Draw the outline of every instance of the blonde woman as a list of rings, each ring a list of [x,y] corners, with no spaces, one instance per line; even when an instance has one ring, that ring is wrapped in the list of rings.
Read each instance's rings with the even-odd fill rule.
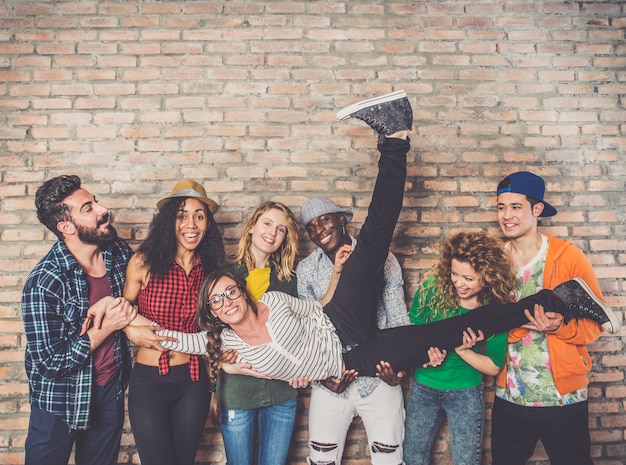
[[[296,415],[298,391],[283,381],[260,378],[238,374],[228,374],[223,369],[219,373],[216,395],[219,407],[220,424],[228,463],[247,465],[282,465],[286,461]],[[296,297],[297,293],[296,277],[294,272],[297,254],[299,224],[290,209],[280,202],[267,201],[260,205],[250,216],[243,229],[234,263],[227,268],[245,281],[246,288],[256,302],[267,291],[281,291]]]

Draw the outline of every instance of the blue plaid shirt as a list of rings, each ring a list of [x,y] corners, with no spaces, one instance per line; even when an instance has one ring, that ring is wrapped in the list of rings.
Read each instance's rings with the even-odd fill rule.
[[[25,367],[29,381],[30,403],[57,416],[65,422],[70,430],[83,430],[88,429],[93,377],[93,362],[90,353],[90,341],[87,335],[80,336],[81,327],[89,307],[88,288],[83,270],[63,241],[57,241],[48,253],[31,272],[25,285],[22,297],[22,312],[27,343],[25,355]],[[111,287],[112,296],[117,297],[122,295],[125,278],[125,269],[133,250],[119,238],[113,245],[102,252]],[[118,397],[122,396],[127,385],[131,367],[130,344],[122,331],[115,331],[115,354],[119,371]]]

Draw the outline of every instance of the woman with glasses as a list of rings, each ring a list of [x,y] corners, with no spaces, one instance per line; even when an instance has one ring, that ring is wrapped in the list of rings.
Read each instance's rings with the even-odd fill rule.
[[[222,363],[223,370],[219,370],[216,394],[219,408],[219,416],[227,463],[246,465],[283,465],[286,461],[296,416],[298,391],[283,381],[247,376],[252,372],[244,367],[229,374],[224,370],[229,368],[226,363]],[[234,263],[225,268],[245,281],[245,287],[253,300],[257,301],[266,291],[280,291],[292,296],[297,296],[296,278],[294,273],[298,243],[298,222],[289,208],[280,202],[267,201],[263,203],[251,214],[242,231]]]
[[[139,315],[126,330],[128,337],[139,346],[129,385],[129,418],[142,465],[193,465],[208,414],[211,395],[211,384],[204,362],[197,356],[163,349],[158,343],[166,338],[155,335],[154,331],[162,328],[190,333],[198,332],[195,316],[199,288],[206,275],[223,265],[224,251],[221,235],[212,215],[218,207],[199,183],[186,179],[177,183],[172,192],[157,203],[158,212],[153,220],[147,237],[129,263],[127,270],[124,297],[138,306]]]

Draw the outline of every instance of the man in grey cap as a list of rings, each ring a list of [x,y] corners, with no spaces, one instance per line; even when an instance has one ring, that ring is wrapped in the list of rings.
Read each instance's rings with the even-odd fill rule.
[[[359,377],[353,382],[358,373],[346,371],[340,379],[330,379],[312,387],[309,412],[309,463],[341,463],[347,431],[355,416],[360,416],[367,432],[372,464],[403,463],[404,407],[402,390],[399,384],[403,374],[395,375],[388,366],[383,366],[381,370],[390,376],[383,377],[385,382],[373,377]],[[315,251],[301,261],[296,269],[299,298],[307,300],[318,300],[325,304],[325,296],[331,280],[339,278],[334,269],[335,254],[342,245],[356,246],[356,239],[346,231],[346,225],[353,217],[352,211],[340,207],[328,198],[311,198],[301,208],[301,222],[311,240],[317,247]],[[405,303],[401,268],[395,256],[389,252],[384,269],[384,288],[378,307],[378,327],[382,329],[410,324]]]

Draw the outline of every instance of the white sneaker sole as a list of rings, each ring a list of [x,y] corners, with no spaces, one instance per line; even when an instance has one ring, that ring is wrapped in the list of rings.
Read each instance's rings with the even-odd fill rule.
[[[605,303],[600,300],[591,290],[583,279],[579,278],[573,278],[573,280],[577,282],[595,302],[596,304],[602,308],[609,320],[609,321],[601,325],[608,333],[613,334],[618,333],[621,327],[621,324],[617,317],[611,308]]]
[[[347,119],[354,113],[362,109],[370,107],[379,104],[396,100],[408,97],[404,90],[394,92],[358,102],[354,104],[348,106],[344,108],[337,113],[337,117],[341,120]]]

